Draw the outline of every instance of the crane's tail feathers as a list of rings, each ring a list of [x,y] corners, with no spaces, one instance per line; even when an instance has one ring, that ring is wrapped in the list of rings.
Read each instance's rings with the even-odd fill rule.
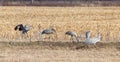
[[[16,30],[18,29],[17,26],[13,29]]]

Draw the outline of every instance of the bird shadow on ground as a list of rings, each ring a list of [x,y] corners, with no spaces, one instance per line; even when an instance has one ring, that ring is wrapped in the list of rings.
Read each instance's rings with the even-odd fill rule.
[[[0,46],[1,45],[12,47],[20,47],[18,46],[23,47],[29,47],[30,46],[31,47],[32,45],[33,48],[37,46],[37,48],[44,49],[58,50],[62,49],[63,50],[67,50],[65,49],[69,50],[73,50],[86,49],[93,49],[98,48],[96,49],[100,48],[98,49],[103,48],[112,48],[110,47],[115,48],[118,50],[120,50],[120,42],[113,42],[105,43],[99,42],[95,45],[97,46],[95,47],[92,45],[91,44],[89,48],[86,48],[86,47],[83,42],[73,43],[75,42],[64,42],[58,41],[58,42],[44,41],[35,41],[33,42],[0,42]]]

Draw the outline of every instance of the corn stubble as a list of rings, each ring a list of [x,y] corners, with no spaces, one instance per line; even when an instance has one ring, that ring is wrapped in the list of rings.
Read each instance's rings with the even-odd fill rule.
[[[28,24],[33,26],[29,33],[28,34],[32,39],[36,39],[39,35],[38,36],[38,32],[40,32],[44,29],[51,27],[51,26],[55,28],[57,32],[57,40],[66,40],[69,38],[66,38],[64,33],[69,30],[76,31],[78,34],[78,36],[85,36],[85,32],[88,30],[92,31],[92,36],[97,36],[97,32],[99,31],[102,35],[102,40],[105,41],[118,41],[120,37],[120,25],[119,21],[120,15],[119,17],[120,12],[118,7],[0,7],[0,30],[1,28],[0,34],[1,40],[18,40],[22,37],[21,36],[20,32],[18,32],[14,31],[14,27],[18,24],[22,23],[24,24]],[[39,23],[40,25],[40,30],[38,27]]]

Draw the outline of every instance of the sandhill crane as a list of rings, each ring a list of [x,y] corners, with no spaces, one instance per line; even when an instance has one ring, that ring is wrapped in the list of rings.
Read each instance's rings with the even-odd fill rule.
[[[74,36],[75,38],[77,43],[78,41],[79,43],[79,39],[77,37],[77,33],[73,31],[68,31],[64,34],[68,35],[72,36],[71,37],[72,40]]]
[[[28,34],[26,33],[30,30],[30,26],[25,25],[24,27],[23,24],[19,24],[13,29],[17,30],[22,31],[22,34]]]
[[[30,30],[30,26],[27,25],[23,26],[23,24],[17,24],[19,25],[15,26],[14,30],[16,30],[14,31],[18,30],[22,32],[22,34],[27,34],[29,30]],[[27,35],[27,36],[28,36],[29,35]]]
[[[50,29],[46,29],[41,32],[41,35],[45,34],[49,35],[49,40],[51,38],[50,34],[55,34],[56,32],[57,31],[53,28],[48,28]]]
[[[90,38],[90,31],[88,31],[87,30],[86,35],[85,45],[94,45],[95,46],[97,42],[99,42],[101,39],[101,35],[102,34],[98,33],[98,37],[96,37]]]

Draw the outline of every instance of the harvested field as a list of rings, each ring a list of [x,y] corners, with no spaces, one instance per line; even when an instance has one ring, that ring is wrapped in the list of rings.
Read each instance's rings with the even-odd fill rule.
[[[24,7],[18,6],[20,7],[14,6],[10,6],[8,7],[6,6],[2,7],[0,7],[0,53],[0,62],[119,62],[120,60],[120,34],[120,8],[118,7],[33,7]],[[86,48],[83,43],[84,41],[85,33],[88,29],[89,30],[92,32],[92,37],[96,37],[98,31],[102,34],[102,38],[101,42],[97,43],[97,47],[91,46],[89,47],[91,48]],[[40,32],[44,29],[48,28],[51,27],[55,28],[57,32],[57,36],[54,36],[54,40],[48,40],[44,41],[40,40],[38,32]],[[20,32],[14,30],[14,28],[17,24],[21,24],[21,23],[25,25],[26,24],[31,25],[32,27],[30,31],[28,33],[28,37],[30,38],[25,38],[23,39]],[[80,42],[78,43],[74,43],[70,42],[69,37],[67,37],[65,36],[65,32],[69,30],[76,31],[78,34]],[[38,27],[39,23],[40,25],[40,30]],[[47,35],[43,36],[44,37]]]
[[[88,30],[92,31],[92,36],[94,36],[95,38],[97,31],[101,32],[102,36],[102,40],[105,41],[119,41],[120,35],[120,25],[119,21],[120,17],[119,15],[120,11],[119,10],[120,8],[118,7],[16,7],[12,6],[14,7],[0,7],[0,27],[1,31],[0,34],[0,38],[3,40],[9,41],[10,40],[15,40],[19,39],[21,35],[20,34],[19,32],[14,31],[14,27],[18,24],[23,23],[24,25],[27,24],[33,26],[33,27],[29,33],[28,33],[34,41],[39,36],[38,32],[42,31],[44,29],[51,27],[51,26],[56,29],[57,33],[57,38],[54,39],[61,40],[66,40],[64,33],[69,30],[76,31],[78,34],[78,36],[85,36],[85,32]],[[40,29],[38,29],[38,25],[40,24]]]

